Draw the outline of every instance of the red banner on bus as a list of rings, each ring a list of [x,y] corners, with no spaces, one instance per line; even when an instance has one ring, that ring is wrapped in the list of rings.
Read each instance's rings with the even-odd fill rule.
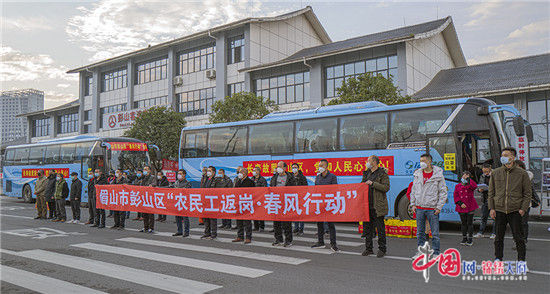
[[[111,150],[116,151],[146,151],[148,150],[147,145],[146,143],[130,142],[107,142],[111,145]]]
[[[96,202],[97,208],[121,211],[132,211],[153,214],[175,215],[205,218],[236,219],[286,221],[331,222],[354,222],[368,220],[368,185],[361,183],[356,184],[327,185],[319,186],[260,187],[248,188],[163,188],[126,185],[97,185],[96,190]]]
[[[353,158],[327,158],[329,163],[327,169],[337,176],[357,176],[362,175],[363,171],[366,170],[366,163],[369,157],[355,157]],[[323,158],[318,158],[316,159],[304,159],[282,160],[288,164],[288,171],[291,171],[291,164],[296,163],[300,166],[302,171],[305,176],[313,176],[317,175],[319,161]],[[269,160],[267,161],[247,161],[243,162],[243,167],[247,168],[249,172],[249,175],[251,175],[253,168],[257,166],[260,167],[262,176],[272,176],[277,167],[278,160]],[[380,156],[380,166],[386,168],[388,175],[394,175],[394,156]]]
[[[38,171],[41,169],[37,168],[33,168],[35,169],[22,169],[22,178],[37,178],[38,176]],[[67,168],[56,168],[55,171],[62,174],[64,178],[69,178],[69,169]],[[45,169],[45,176],[48,176],[50,173],[50,169]]]

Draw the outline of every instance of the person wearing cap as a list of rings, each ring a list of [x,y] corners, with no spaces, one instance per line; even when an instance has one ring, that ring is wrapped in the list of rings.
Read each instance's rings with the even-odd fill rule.
[[[70,188],[70,201],[73,218],[69,223],[79,223],[80,219],[80,206],[82,190],[82,183],[78,178],[78,173],[74,172],[73,171],[70,175],[72,180]]]

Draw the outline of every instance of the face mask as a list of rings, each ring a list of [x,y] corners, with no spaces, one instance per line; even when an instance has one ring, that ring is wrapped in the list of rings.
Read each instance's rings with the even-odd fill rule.
[[[206,174],[209,178],[210,176],[211,178],[212,174],[211,172],[207,172]]]
[[[293,173],[298,173],[299,169],[298,171],[298,168],[294,168],[292,169]]]
[[[143,175],[148,175],[148,171],[143,171]]]
[[[57,177],[57,180],[60,181],[61,181],[62,178],[61,177]]]
[[[283,168],[278,167],[277,170],[278,173],[281,174],[284,172]]]
[[[94,177],[94,175],[93,174],[89,174],[88,177],[90,179]]]
[[[178,180],[182,180],[184,178],[183,175],[179,174],[177,176]]]
[[[74,181],[78,178],[75,176],[72,178],[73,180]]]
[[[157,179],[160,180],[162,179],[162,176],[157,176]]]
[[[217,174],[218,179],[219,178],[223,178],[223,175],[221,174]]]
[[[99,177],[99,173],[94,173],[95,177]]]
[[[502,156],[500,159],[501,163],[504,165],[508,164],[510,161],[508,157]]]
[[[255,171],[252,172],[253,176],[257,176],[257,172]]]
[[[421,169],[426,169],[428,166],[428,164],[424,162],[420,162],[420,165]]]
[[[319,173],[322,173],[327,170],[323,167],[319,167],[318,169]]]
[[[369,169],[372,167],[372,164],[369,162],[366,163],[366,168]]]
[[[121,174],[117,173],[115,175],[117,178],[121,176],[119,175]]]
[[[139,173],[135,175],[138,177],[138,178],[142,176],[142,175],[143,174]]]
[[[461,180],[463,184],[468,184],[469,183],[469,179],[466,179],[462,178]]]
[[[243,179],[244,177],[245,176],[241,173],[240,173],[237,175],[239,179]]]

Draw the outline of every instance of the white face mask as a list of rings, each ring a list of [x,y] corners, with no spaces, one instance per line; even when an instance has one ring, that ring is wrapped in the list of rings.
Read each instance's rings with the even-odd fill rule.
[[[257,176],[257,172],[255,171],[252,172],[253,176]]]
[[[213,176],[211,175],[213,174],[209,171],[205,174],[209,177]]]
[[[162,179],[162,176],[157,176],[157,179],[160,180]]]
[[[117,178],[120,177],[120,173],[115,173],[115,175]]]
[[[299,169],[298,171],[298,168],[294,168],[292,169],[293,173],[298,173]]]
[[[426,169],[428,166],[428,164],[424,162],[420,162],[420,165],[421,169]]]
[[[323,173],[326,169],[323,167],[319,167],[318,169],[319,173]]]
[[[57,180],[60,181],[61,181],[62,178],[61,177],[57,177]]]
[[[177,176],[178,180],[182,180],[184,178],[183,175],[179,174]]]
[[[240,173],[237,175],[239,179],[243,179],[244,177],[245,176],[241,173]]]
[[[280,175],[281,174],[284,172],[284,169],[280,167],[277,167],[277,171]]]
[[[372,167],[372,164],[369,162],[366,163],[366,168],[369,169]]]

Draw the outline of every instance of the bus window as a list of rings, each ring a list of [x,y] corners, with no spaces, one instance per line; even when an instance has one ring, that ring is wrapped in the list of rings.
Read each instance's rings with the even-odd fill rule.
[[[93,146],[95,142],[84,142],[82,143],[77,143],[76,146],[75,157],[76,155],[76,161],[80,162],[83,159],[81,158],[87,157],[90,153]]]
[[[76,156],[76,144],[62,144],[60,148],[60,155],[61,163],[71,163],[75,162]]]
[[[297,152],[317,152],[336,151],[336,142],[337,120],[333,118],[328,119],[319,119],[302,121],[297,123],[296,142],[296,146]]]
[[[50,145],[46,147],[45,162],[47,164],[55,164],[60,163],[60,145]]]
[[[206,136],[206,132],[195,132],[189,133],[184,134],[184,140],[183,144],[179,144],[183,147],[181,151],[181,155],[185,158],[205,157],[207,155]]]
[[[231,127],[229,128],[223,128],[211,129],[209,132],[208,145],[209,143],[209,152],[210,156],[221,156],[242,155],[246,154],[246,139],[247,127]]]
[[[28,164],[29,150],[29,148],[17,148],[15,152],[14,163],[18,165],[20,164],[24,165]]]
[[[40,165],[42,165],[44,162],[44,153],[46,149],[46,147],[44,146],[39,146],[35,147],[31,147],[30,149],[29,160],[29,164]]]
[[[250,126],[249,145],[249,154],[267,154],[288,153],[292,153],[293,123],[289,122],[285,122],[281,123],[277,123],[263,124]]]
[[[387,146],[387,114],[383,113],[371,113],[373,114],[349,116],[340,118],[341,132],[340,146],[342,150],[376,149],[385,149]]]
[[[403,142],[424,141],[426,138],[425,134],[431,134],[436,133],[452,112],[453,108],[450,106],[445,106],[443,107],[423,108],[417,109],[395,111],[391,113],[391,142]],[[452,125],[447,128],[447,131],[452,131]]]
[[[7,166],[8,165],[14,165],[15,149],[8,149],[5,154],[4,161],[4,163],[3,164]]]

